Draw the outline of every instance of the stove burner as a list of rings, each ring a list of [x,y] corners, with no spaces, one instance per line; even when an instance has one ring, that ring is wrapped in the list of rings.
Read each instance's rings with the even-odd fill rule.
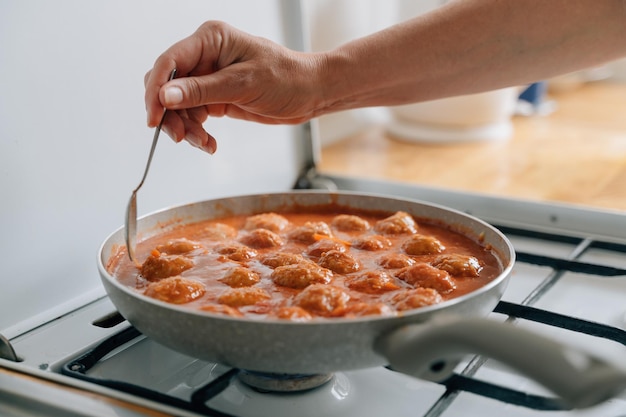
[[[325,374],[283,374],[269,373],[241,370],[237,376],[242,382],[260,392],[301,392],[319,387],[330,381],[333,377],[333,373]]]

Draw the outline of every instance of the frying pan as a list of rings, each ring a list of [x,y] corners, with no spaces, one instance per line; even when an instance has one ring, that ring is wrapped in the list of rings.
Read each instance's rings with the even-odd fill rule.
[[[502,272],[497,278],[471,293],[434,305],[411,310],[394,317],[374,316],[293,322],[284,320],[239,318],[192,310],[144,296],[118,282],[106,269],[109,260],[124,244],[124,231],[121,227],[105,240],[99,251],[98,266],[103,284],[111,300],[121,314],[144,335],[183,354],[245,370],[278,374],[317,374],[387,365],[398,371],[424,379],[442,380],[449,376],[462,357],[470,353],[480,354],[496,359],[534,379],[558,395],[571,407],[588,407],[611,397],[626,387],[626,375],[609,364],[512,325],[483,318],[497,306],[509,279],[516,255],[511,244],[497,229],[478,219],[455,210],[419,201],[347,192],[294,191],[285,193],[250,195],[210,200],[166,209],[140,218],[138,228],[146,238],[183,224],[233,215],[248,215],[332,204],[349,208],[393,212],[402,210],[415,216],[441,222],[475,240],[482,239],[502,265]]]

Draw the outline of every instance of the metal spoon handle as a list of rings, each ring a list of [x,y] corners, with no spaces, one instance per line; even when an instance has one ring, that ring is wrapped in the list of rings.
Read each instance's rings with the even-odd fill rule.
[[[134,191],[136,192],[143,184],[147,176],[156,147],[163,123],[167,113],[167,110],[164,110],[163,114],[159,123],[155,131],[152,142],[148,158],[144,172],[140,182]],[[171,81],[175,76],[177,71],[175,68],[171,73],[168,81]]]
[[[140,182],[137,187],[133,190],[126,210],[125,237],[128,254],[132,262],[137,263],[135,257],[136,230],[137,216],[137,209],[136,198],[138,190],[141,188],[147,176],[156,147],[162,126],[168,110],[164,110],[162,117],[155,131],[152,142],[148,158],[144,172]],[[169,80],[172,80],[175,76],[177,71],[175,68],[170,75]]]

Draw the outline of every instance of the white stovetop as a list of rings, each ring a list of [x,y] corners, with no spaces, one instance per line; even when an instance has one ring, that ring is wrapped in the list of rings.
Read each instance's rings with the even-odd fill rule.
[[[445,390],[441,385],[422,381],[381,368],[338,373],[331,382],[316,390],[305,393],[284,395],[260,394],[237,381],[209,403],[210,407],[241,416],[292,416],[296,411],[299,416],[370,416],[387,415],[412,417],[425,415]],[[19,367],[62,380],[68,379],[52,372],[69,359],[69,354],[96,340],[117,332],[124,324],[112,329],[95,328],[90,322],[114,310],[109,301],[105,298],[62,319],[13,340],[14,347],[25,360]],[[109,359],[117,367],[95,366],[93,375],[116,379],[120,370],[134,369],[131,382],[146,383],[171,395],[188,396],[192,389],[221,374],[223,367],[198,361],[169,351],[167,363],[162,358],[167,349],[145,339]],[[558,282],[539,299],[535,306],[623,328],[626,309],[623,301],[626,297],[626,284],[622,278],[597,278],[579,274],[565,273]],[[440,416],[449,417],[461,415],[493,417],[505,415],[525,417],[556,416],[560,417],[589,416],[626,417],[626,396],[621,396],[590,409],[565,412],[543,412],[510,405],[462,392]],[[626,356],[626,348],[616,343],[519,320],[518,324],[603,356],[618,363]],[[517,263],[503,300],[520,304],[551,272],[550,268]],[[521,391],[550,396],[542,387],[492,361],[488,361],[474,377]],[[511,239],[517,250],[567,258],[576,247],[572,244],[544,245],[533,239],[512,236]],[[626,258],[602,249],[590,249],[581,260],[625,268]],[[30,387],[28,394],[48,395],[50,387]],[[72,381],[77,385],[109,394],[109,389],[94,388],[89,384]],[[6,381],[0,375],[0,395],[7,395]],[[501,320],[503,316],[493,313],[494,319]]]

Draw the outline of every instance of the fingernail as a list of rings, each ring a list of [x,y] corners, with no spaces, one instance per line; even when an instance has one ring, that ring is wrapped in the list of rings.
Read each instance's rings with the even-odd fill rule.
[[[165,105],[177,105],[183,101],[183,94],[182,90],[178,87],[173,86],[166,88],[164,93]]]
[[[189,132],[185,138],[191,145],[212,155],[216,152],[216,146],[214,142],[210,140],[206,140],[203,138]]]
[[[168,127],[164,126],[163,125],[162,129],[175,143],[179,143],[182,139],[178,139],[176,135],[170,131]]]
[[[203,150],[211,155],[213,155],[216,151],[216,150],[215,146],[210,143],[206,143],[202,148]]]
[[[217,148],[217,143],[214,138],[207,133],[207,139],[202,148],[204,151],[212,155],[216,152]]]
[[[185,137],[188,143],[197,148],[202,149],[202,139],[195,135],[191,133],[188,133]]]

